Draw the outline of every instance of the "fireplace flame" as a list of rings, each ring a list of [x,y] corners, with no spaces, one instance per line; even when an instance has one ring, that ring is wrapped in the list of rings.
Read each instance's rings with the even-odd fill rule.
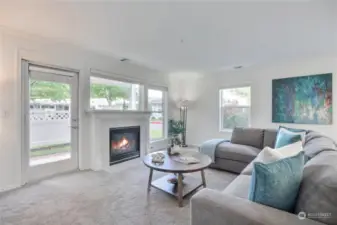
[[[119,143],[119,148],[121,148],[128,145],[129,142],[124,136],[121,141]]]
[[[129,142],[127,138],[126,137],[122,137],[122,139],[120,139],[120,140],[116,142],[112,142],[112,148],[115,149],[125,149],[129,147]]]

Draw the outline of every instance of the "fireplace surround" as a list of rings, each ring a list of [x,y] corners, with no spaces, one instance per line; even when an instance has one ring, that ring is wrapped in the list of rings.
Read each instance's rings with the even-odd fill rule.
[[[151,112],[143,111],[123,111],[101,110],[88,110],[87,115],[89,116],[90,124],[90,132],[88,138],[88,143],[87,143],[91,150],[90,159],[90,168],[95,171],[102,171],[100,170],[110,171],[114,167],[110,165],[110,128],[118,128],[140,126],[140,157],[144,156],[150,151],[149,134],[149,129]]]
[[[109,129],[109,136],[110,156],[110,165],[122,162],[139,157],[140,157],[140,126],[128,126],[124,127],[115,127]]]

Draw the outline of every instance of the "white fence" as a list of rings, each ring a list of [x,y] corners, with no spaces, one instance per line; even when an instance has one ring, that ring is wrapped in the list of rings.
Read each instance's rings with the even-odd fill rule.
[[[71,130],[70,125],[70,111],[54,111],[34,110],[30,110],[30,147],[35,148],[43,146],[62,144],[66,143],[70,143],[71,136],[70,134]]]

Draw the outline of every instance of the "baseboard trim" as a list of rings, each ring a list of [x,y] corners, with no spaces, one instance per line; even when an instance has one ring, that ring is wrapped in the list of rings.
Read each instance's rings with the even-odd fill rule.
[[[13,186],[8,186],[4,188],[0,188],[0,193],[3,193],[17,189],[23,186],[24,185],[11,185]]]

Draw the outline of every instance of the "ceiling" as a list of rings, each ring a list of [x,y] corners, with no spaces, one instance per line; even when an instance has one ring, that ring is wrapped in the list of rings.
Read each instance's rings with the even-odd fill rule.
[[[227,1],[218,2],[206,1],[156,1],[70,1],[43,1],[35,2],[28,0],[23,1],[1,0],[0,5],[0,25],[45,37],[52,38],[79,45],[85,48],[122,58],[126,57],[133,61],[162,71],[175,72],[183,71],[196,72],[204,72],[224,70],[240,65],[244,66],[299,57],[337,55],[337,6],[334,0],[315,0],[279,1],[275,0]]]

